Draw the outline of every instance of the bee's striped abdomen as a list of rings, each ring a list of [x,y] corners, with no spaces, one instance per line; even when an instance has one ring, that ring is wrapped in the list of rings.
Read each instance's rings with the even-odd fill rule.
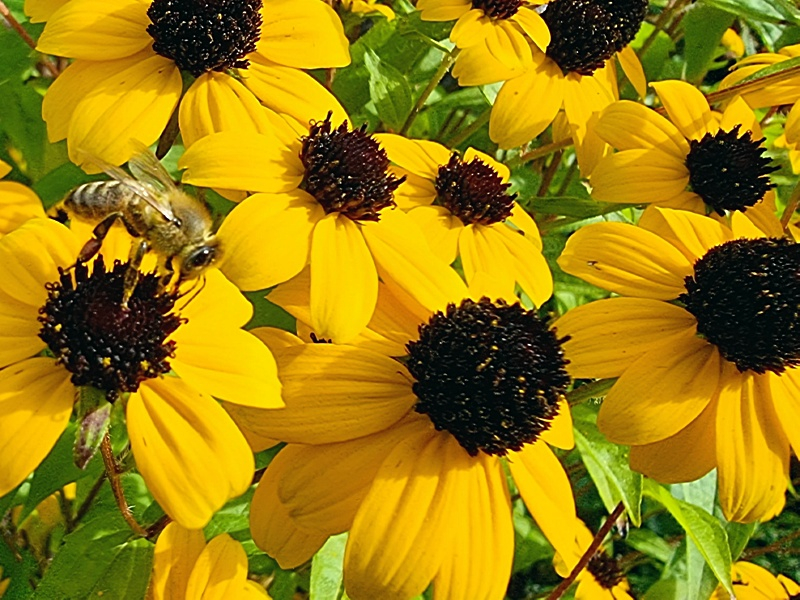
[[[124,213],[129,207],[133,199],[136,195],[127,185],[115,180],[86,183],[76,188],[68,194],[64,201],[64,207],[70,216],[84,221],[97,222],[114,212]]]

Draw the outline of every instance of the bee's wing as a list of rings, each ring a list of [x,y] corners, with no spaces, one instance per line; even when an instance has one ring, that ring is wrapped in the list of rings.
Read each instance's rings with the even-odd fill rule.
[[[147,147],[142,144],[136,144],[138,147],[136,154],[128,161],[128,165],[131,172],[136,179],[162,193],[162,195],[171,193],[178,188],[172,178],[155,155]]]

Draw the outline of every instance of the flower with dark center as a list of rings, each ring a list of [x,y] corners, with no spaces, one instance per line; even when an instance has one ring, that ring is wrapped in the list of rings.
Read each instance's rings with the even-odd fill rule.
[[[486,297],[477,302],[467,299],[457,307],[451,303],[444,313],[438,312],[419,329],[419,340],[408,344],[407,368],[416,380],[412,387],[418,399],[414,410],[429,416],[437,430],[450,432],[470,455],[475,456],[479,452],[501,456],[535,441],[547,429],[558,411],[558,404],[570,382],[560,340],[534,312],[500,301],[493,303]]]
[[[763,154],[765,149],[762,145],[766,138],[753,140],[750,130],[739,136],[740,124],[729,131],[718,130],[715,134],[707,133],[699,140],[690,140],[690,150],[686,158],[686,166],[689,171],[689,180],[692,190],[702,198],[705,203],[720,215],[724,215],[726,211],[745,210],[760,201],[768,190],[776,186],[769,181],[769,174],[779,169],[769,166],[770,159]]]
[[[603,588],[610,590],[624,580],[624,576],[616,560],[608,555],[602,550],[598,550],[590,559],[586,567],[588,571]]]
[[[753,240],[746,239],[734,240],[711,249],[695,264],[694,275],[686,278],[686,292],[679,297],[687,310],[697,318],[697,331],[718,348],[723,357],[736,365],[739,371],[771,372],[780,373],[786,369],[800,365],[800,246],[785,239],[762,238]]]
[[[472,0],[472,7],[483,11],[486,16],[496,19],[507,19],[515,15],[524,2],[523,0]]]
[[[174,356],[175,342],[165,340],[183,321],[171,311],[177,296],[160,291],[159,277],[152,273],[142,275],[126,309],[121,304],[125,275],[129,267],[117,261],[111,271],[106,271],[102,257],[94,260],[91,275],[86,264],[77,264],[72,271],[59,270],[60,280],[47,285],[48,301],[39,311],[42,325],[39,336],[61,364],[72,373],[71,380],[75,386],[92,386],[105,392],[111,402],[121,393],[136,391],[142,381],[167,373],[170,369],[168,359]]]
[[[305,169],[303,184],[305,191],[312,195],[323,207],[326,213],[338,212],[355,221],[379,221],[381,209],[396,206],[393,197],[395,189],[404,181],[405,177],[398,178],[388,172],[389,160],[385,152],[374,138],[366,132],[366,125],[350,130],[346,120],[333,130],[331,123],[332,113],[328,113],[326,120],[311,124],[308,136],[303,137],[300,158]]]
[[[546,53],[561,69],[565,74],[574,72],[583,75],[591,75],[594,71],[603,67],[606,61],[623,48],[635,37],[646,15],[648,4],[647,0],[555,0],[547,4],[542,15],[550,30],[552,38]]]
[[[147,12],[151,22],[146,31],[153,39],[153,51],[174,61],[178,67],[190,73],[196,77],[205,72],[247,67],[250,62],[243,57],[256,50],[256,44],[260,37],[262,0],[154,0]]]
[[[464,225],[476,224],[489,225],[502,222],[511,215],[517,195],[507,193],[510,184],[503,181],[495,169],[476,157],[468,162],[463,161],[457,154],[453,152],[448,163],[439,167],[438,174],[435,181],[435,188],[438,194],[437,203],[449,210],[462,221]]]

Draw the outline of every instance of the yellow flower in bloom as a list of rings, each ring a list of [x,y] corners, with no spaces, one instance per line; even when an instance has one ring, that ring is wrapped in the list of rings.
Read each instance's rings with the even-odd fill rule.
[[[389,20],[392,20],[396,17],[394,11],[388,6],[381,4],[376,0],[340,0],[343,7],[353,12],[360,13],[369,14],[374,12],[378,12]]]
[[[375,136],[386,150],[390,160],[400,167],[394,171],[406,178],[395,194],[398,206],[409,214],[420,225],[432,250],[449,265],[460,256],[467,282],[471,283],[478,272],[490,272],[513,290],[515,281],[538,307],[552,295],[553,286],[551,273],[541,252],[542,244],[535,222],[515,200],[516,194],[508,194],[510,169],[485,154],[470,148],[462,158],[436,142],[408,139],[392,134],[380,134]]]
[[[548,444],[567,449],[573,445],[571,419],[563,394],[568,382],[557,337],[536,315],[515,304],[468,299],[464,284],[455,285],[438,300],[443,311],[432,312],[412,300],[413,293],[382,283],[378,306],[368,331],[354,345],[306,344],[284,332],[260,336],[269,342],[279,364],[286,407],[275,414],[236,406],[237,422],[261,436],[288,442],[268,468],[252,500],[251,521],[252,538],[286,569],[308,560],[328,536],[350,530],[345,557],[345,588],[350,599],[409,599],[424,591],[432,580],[437,598],[503,598],[511,571],[514,544],[510,502],[504,469],[508,468],[521,495],[547,538],[562,553],[574,554],[578,526],[569,479]],[[308,284],[291,281],[270,294],[270,298],[307,319]]]
[[[790,111],[786,120],[784,133],[774,140],[774,146],[787,149],[790,162],[792,169],[795,174],[800,173],[800,102],[796,102]]]
[[[59,270],[74,264],[82,242],[67,228],[51,219],[33,219],[0,240],[0,319],[3,323],[0,366],[0,496],[15,488],[39,465],[61,435],[71,416],[77,387],[90,386],[105,393],[107,400],[125,402],[127,427],[135,462],[150,491],[168,515],[186,527],[203,527],[218,508],[250,487],[254,460],[244,438],[213,396],[229,402],[264,408],[282,407],[275,361],[260,341],[240,328],[251,318],[252,307],[218,271],[207,272],[205,285],[189,300],[160,290],[158,277],[150,273],[142,275],[126,310],[119,305],[127,266],[121,263],[108,270],[100,260],[65,272]]]
[[[450,34],[450,39],[460,50],[453,68],[453,74],[463,86],[481,85],[511,79],[521,74],[533,64],[532,42],[541,52],[546,49],[550,41],[550,33],[545,22],[535,9],[536,5],[544,4],[547,0],[532,2],[525,0],[420,0],[416,3],[423,21],[444,21],[457,20]]]
[[[238,205],[221,226],[220,235],[236,232],[238,241],[231,250],[238,256],[220,267],[241,289],[254,290],[273,286],[297,275],[309,263],[311,267],[311,311],[314,328],[321,337],[345,343],[366,327],[375,307],[379,277],[392,279],[405,287],[426,283],[433,291],[459,279],[456,273],[432,254],[416,224],[402,211],[394,209],[394,192],[402,181],[390,173],[387,154],[364,128],[350,129],[346,121],[329,114],[325,120],[314,122],[302,132],[276,126],[272,135],[225,132],[205,137],[190,148],[178,164],[187,169],[183,180],[201,186],[257,192]]]
[[[602,223],[582,228],[570,238],[558,262],[565,271],[621,296],[593,302],[572,310],[556,322],[559,334],[572,336],[564,345],[572,377],[618,378],[600,408],[598,428],[614,443],[630,446],[631,467],[666,484],[693,480],[717,467],[721,509],[729,520],[744,522],[770,519],[783,509],[791,445],[798,454],[800,439],[795,424],[800,416],[800,324],[798,320],[800,247],[783,238],[768,238],[740,213],[732,214],[732,229],[713,219],[690,212],[649,207],[638,224]]]
[[[730,103],[722,115],[712,111],[703,94],[692,85],[681,81],[660,81],[652,84],[670,120],[641,104],[628,101],[614,103],[602,112],[596,126],[597,135],[620,151],[602,159],[591,174],[592,196],[598,200],[615,203],[654,204],[664,207],[684,209],[703,214],[716,213],[723,216],[731,211],[742,211],[769,235],[782,236],[782,228],[774,213],[775,209],[769,174],[776,169],[764,154],[763,137],[755,114],[740,97]]]
[[[66,138],[71,159],[80,165],[89,154],[113,164],[122,164],[136,151],[136,141],[150,146],[164,130],[181,97],[184,80],[192,82],[187,92],[189,109],[180,110],[180,130],[191,131],[190,139],[215,131],[228,122],[246,129],[262,121],[260,102],[303,120],[308,107],[327,104],[331,95],[309,75],[298,69],[345,66],[350,62],[348,46],[338,15],[321,0],[218,0],[212,3],[188,0],[73,0],[63,3],[50,0],[26,0],[26,11],[36,20],[48,21],[36,47],[41,52],[76,59],[49,88],[42,107],[51,142]]]
[[[610,60],[615,56],[640,95],[644,97],[646,91],[644,74],[640,62],[628,44],[635,36],[646,14],[648,3],[644,0],[615,0],[602,5],[574,0],[554,0],[547,4],[542,16],[549,28],[552,38],[545,52],[533,47],[532,63],[525,73],[504,83],[497,96],[490,118],[490,138],[504,148],[511,148],[527,143],[545,130],[553,121],[560,109],[564,108],[582,172],[588,174],[605,151],[605,145],[590,130],[597,113],[618,98],[615,68]]]
[[[730,88],[743,80],[756,74],[761,70],[787,60],[800,56],[800,44],[785,47],[774,53],[760,53],[744,58],[733,67],[733,71],[724,78],[720,84],[720,89]],[[792,104],[800,98],[800,75],[772,83],[750,91],[745,90],[741,95],[752,108],[758,108],[788,104]]]
[[[756,564],[741,561],[735,563],[732,567],[732,575],[733,589],[737,600],[790,600],[800,594],[800,585],[783,575],[774,576],[767,570]],[[729,600],[730,595],[720,585],[712,595],[710,600]]]
[[[0,181],[0,237],[22,225],[28,219],[45,216],[41,201],[33,190],[19,183],[10,181]],[[5,177],[11,170],[11,166],[0,160],[0,178]]]
[[[247,579],[248,565],[247,557],[242,545],[227,534],[216,536],[207,545],[201,530],[189,530],[176,523],[170,523],[161,533],[156,543],[152,574],[147,600],[210,600],[214,599],[247,600],[268,600],[269,596],[263,587]]]

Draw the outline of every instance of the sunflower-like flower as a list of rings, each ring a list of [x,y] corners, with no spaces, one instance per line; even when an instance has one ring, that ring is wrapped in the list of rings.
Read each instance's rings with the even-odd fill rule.
[[[299,69],[346,66],[350,62],[348,44],[337,14],[321,0],[217,0],[202,2],[191,0],[70,0],[62,3],[49,0],[26,0],[26,10],[34,21],[48,21],[36,47],[42,52],[75,59],[47,91],[42,109],[51,142],[66,138],[71,159],[80,165],[91,155],[118,166],[133,155],[139,142],[150,146],[162,133],[179,102],[185,82],[190,83],[178,117],[186,145],[224,125],[238,125],[243,130],[264,125],[259,102],[305,121],[310,107],[328,104],[331,95],[313,78]]]
[[[520,493],[543,532],[558,551],[574,556],[578,527],[569,480],[548,444],[566,449],[573,445],[570,412],[562,396],[569,382],[558,337],[533,313],[516,304],[469,299],[464,284],[454,285],[433,314],[396,286],[382,283],[378,306],[369,329],[354,345],[336,345],[311,335],[317,343],[304,343],[284,332],[265,336],[278,359],[287,407],[271,418],[269,412],[235,406],[237,422],[261,436],[288,442],[269,466],[252,500],[251,523],[252,538],[284,567],[293,567],[309,559],[328,536],[350,530],[345,557],[345,589],[352,599],[413,598],[433,581],[437,598],[503,598],[511,571],[514,544],[510,502],[504,468],[508,468]],[[294,280],[274,290],[269,297],[302,318],[307,318],[308,286]]]
[[[404,210],[420,225],[432,250],[449,265],[459,256],[468,284],[480,272],[490,272],[513,290],[515,281],[537,306],[541,306],[553,293],[552,275],[541,252],[542,244],[535,222],[515,200],[517,195],[508,193],[510,170],[489,156],[470,147],[462,157],[435,142],[409,139],[391,134],[380,134],[375,137],[386,150],[389,158],[397,167],[394,172],[406,179],[397,190],[396,199],[399,207]]]
[[[45,216],[41,201],[35,192],[25,185],[11,181],[0,181],[0,237],[14,230],[28,220],[32,218]],[[0,160],[0,178],[5,177],[11,170],[11,166]]]
[[[720,89],[730,88],[742,81],[757,74],[761,70],[776,65],[784,61],[800,56],[800,44],[785,47],[776,52],[760,53],[746,57],[738,62],[727,76],[720,83]],[[741,95],[753,109],[788,104],[794,104],[800,97],[800,76],[794,76],[750,90],[743,90]]]
[[[269,408],[283,406],[274,358],[254,336],[240,329],[251,317],[252,305],[217,271],[207,272],[205,286],[192,298],[181,303],[181,295],[162,291],[158,276],[143,273],[126,309],[120,306],[127,265],[118,263],[108,269],[102,260],[64,270],[74,264],[82,243],[69,229],[51,219],[33,219],[0,240],[0,318],[3,324],[0,368],[0,496],[15,488],[38,466],[62,434],[72,414],[77,390],[89,387],[101,391],[110,402],[124,402],[128,433],[136,465],[155,498],[172,518],[187,527],[203,527],[218,508],[250,487],[254,460],[244,438],[213,396],[234,403]]]
[[[558,262],[565,271],[619,295],[573,309],[555,323],[560,334],[570,336],[565,346],[572,377],[618,378],[601,407],[597,426],[613,442],[630,446],[631,467],[659,481],[669,483],[694,480],[717,467],[720,505],[728,520],[743,522],[770,519],[784,506],[791,445],[797,455],[800,450],[797,421],[800,416],[800,321],[797,308],[800,303],[800,247],[783,238],[768,238],[740,213],[732,214],[732,229],[713,219],[690,212],[649,207],[637,225],[601,222],[581,229],[570,238]]]
[[[296,276],[309,263],[311,267],[311,308],[313,325],[319,336],[344,343],[359,333],[368,323],[375,307],[379,278],[390,278],[405,286],[428,284],[432,291],[459,279],[457,274],[431,252],[415,222],[395,207],[394,193],[403,181],[390,171],[387,153],[363,126],[354,129],[331,113],[323,120],[314,122],[299,132],[276,122],[273,134],[223,132],[203,138],[185,153],[178,165],[186,169],[183,180],[201,186],[257,192],[238,205],[221,226],[220,236],[236,231],[238,241],[232,249],[241,260],[226,262],[221,268],[241,289],[256,290],[273,286]]]
[[[504,83],[497,96],[490,118],[490,138],[504,148],[511,148],[527,143],[545,130],[553,121],[560,109],[564,108],[583,174],[588,174],[605,150],[604,144],[591,132],[590,123],[597,113],[617,99],[616,72],[610,60],[615,56],[640,95],[645,96],[645,79],[642,67],[635,53],[628,45],[635,36],[646,14],[648,4],[647,0],[551,0],[541,14],[549,29],[552,38],[545,52],[532,46],[532,63],[525,73]]]
[[[162,531],[156,543],[152,575],[148,592],[148,600],[199,600],[210,597],[237,600],[268,600],[269,596],[263,587],[247,579],[248,567],[247,556],[241,544],[226,534],[218,535],[207,544],[201,530],[189,530],[173,522]]]
[[[770,235],[782,236],[782,228],[775,214],[774,198],[769,175],[776,170],[765,155],[764,140],[755,114],[740,97],[730,103],[721,115],[712,111],[703,94],[693,86],[683,81],[660,81],[652,84],[670,120],[641,104],[629,101],[616,102],[602,112],[596,126],[597,135],[620,151],[602,159],[591,174],[592,196],[598,200],[617,203],[652,204],[664,207],[690,210],[702,214],[715,213],[722,216],[734,211],[743,211]]]
[[[732,580],[734,593],[737,600],[791,600],[800,594],[800,585],[788,578],[782,575],[775,576],[763,567],[750,562],[738,561],[732,567]],[[722,586],[718,586],[709,600],[728,600],[731,596]]]
[[[533,54],[531,43],[540,51],[545,51],[550,41],[550,31],[535,7],[549,0],[531,2],[524,0],[418,0],[417,5],[423,21],[444,21],[457,20],[450,34],[450,39],[461,51],[456,58],[453,73],[461,85],[468,86],[482,85],[510,79],[520,75],[533,65]]]

